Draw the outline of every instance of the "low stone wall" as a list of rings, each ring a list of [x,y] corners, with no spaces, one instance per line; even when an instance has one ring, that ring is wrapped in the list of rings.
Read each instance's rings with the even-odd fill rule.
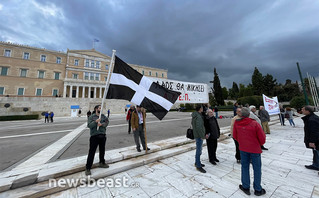
[[[71,116],[71,105],[78,105],[81,109],[81,116],[86,116],[87,110],[93,111],[95,105],[102,103],[102,99],[82,98],[61,98],[23,97],[0,97],[0,115],[22,115],[37,114],[45,111],[54,112],[55,116],[61,117],[62,116]],[[132,103],[124,100],[117,100],[111,99],[113,100],[105,100],[104,105],[105,109],[104,113],[106,114],[107,109],[110,109],[110,112],[118,114],[121,113],[125,114],[125,106]],[[3,106],[8,103],[11,107],[6,108]],[[30,109],[26,112],[23,111],[23,108],[28,108]]]
[[[71,116],[71,105],[78,105],[81,109],[81,116],[86,116],[86,114],[89,110],[92,112],[95,106],[102,103],[102,99],[84,98],[76,98],[42,97],[0,97],[0,116],[7,115],[19,115],[40,114],[45,111],[54,112],[55,116],[60,117]],[[128,104],[134,104],[129,102],[125,100],[111,99],[106,99],[104,103],[105,110],[102,112],[107,115],[107,109],[110,109],[111,114],[125,114],[125,106]],[[11,106],[7,108],[3,106],[8,103]],[[175,104],[172,109],[179,107],[180,106]],[[28,111],[23,111],[24,108],[28,108]]]

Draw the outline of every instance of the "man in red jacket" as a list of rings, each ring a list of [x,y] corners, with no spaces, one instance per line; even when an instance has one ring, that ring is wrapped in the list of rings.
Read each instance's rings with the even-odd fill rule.
[[[262,154],[261,146],[265,143],[266,137],[259,123],[254,120],[249,118],[250,112],[249,108],[243,107],[241,113],[242,111],[242,118],[235,121],[233,132],[233,138],[237,140],[239,144],[239,147],[241,159],[241,178],[242,184],[238,186],[242,191],[248,195],[250,195],[250,180],[249,167],[251,161],[254,171],[254,181],[253,186],[255,191],[254,193],[257,197],[266,193],[266,191],[261,186],[261,152]]]

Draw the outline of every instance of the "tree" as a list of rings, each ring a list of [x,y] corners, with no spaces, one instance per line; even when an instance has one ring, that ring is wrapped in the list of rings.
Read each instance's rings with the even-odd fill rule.
[[[228,88],[224,87],[222,89],[222,95],[224,100],[227,99],[229,94],[227,89]]]
[[[252,76],[252,85],[253,93],[256,95],[261,95],[263,93],[264,89],[263,81],[263,77],[262,75],[257,68],[258,67],[255,67],[254,72]]]
[[[213,87],[214,91],[213,89],[214,96],[218,105],[224,105],[223,95],[222,90],[220,83],[220,81],[215,67],[214,69],[214,76]]]
[[[231,99],[237,99],[239,95],[239,89],[237,83],[233,82],[232,88],[229,89],[229,95]]]
[[[273,76],[269,74],[267,74],[267,75],[263,77],[264,91],[263,95],[264,94],[268,96],[272,96],[273,94],[273,90],[276,85],[276,79],[273,79]]]

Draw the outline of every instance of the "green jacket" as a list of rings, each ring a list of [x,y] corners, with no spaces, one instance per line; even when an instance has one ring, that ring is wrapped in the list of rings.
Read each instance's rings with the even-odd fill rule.
[[[101,134],[106,134],[106,127],[108,126],[109,122],[108,118],[103,114],[101,115],[101,119],[100,123],[103,125],[99,127],[99,130],[97,130],[98,125],[97,124],[99,123],[94,122],[100,117],[95,114],[93,114],[88,118],[88,122],[87,127],[90,128],[90,135],[93,136]]]
[[[204,121],[202,115],[198,112],[196,111],[192,113],[192,123],[194,138],[200,138],[205,139],[205,130]]]

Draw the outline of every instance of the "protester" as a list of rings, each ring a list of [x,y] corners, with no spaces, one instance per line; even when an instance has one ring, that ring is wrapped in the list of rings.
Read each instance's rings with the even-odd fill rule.
[[[82,112],[80,108],[78,112],[78,117],[81,117],[81,114]]]
[[[49,112],[45,112],[45,123],[48,122],[49,124]]]
[[[142,143],[143,150],[146,150],[145,140],[144,129],[146,125],[146,115],[145,111],[142,110],[141,106],[137,105],[136,108],[131,115],[131,124],[134,136],[135,144],[136,144],[136,148],[138,152],[141,152],[139,138],[141,141],[141,145]],[[147,148],[147,150],[150,150],[150,148]]]
[[[286,114],[285,110],[281,104],[280,107],[279,105],[280,111],[279,118],[282,126],[285,126],[285,112]]]
[[[233,134],[234,139],[238,140],[241,158],[241,178],[242,184],[238,186],[245,194],[250,195],[250,164],[251,162],[253,167],[254,173],[254,183],[253,187],[255,191],[254,193],[257,197],[266,193],[266,191],[261,186],[261,152],[262,154],[261,146],[265,143],[266,137],[260,125],[254,120],[249,118],[250,113],[248,108],[244,107],[241,112],[242,119],[236,120],[234,125]]]
[[[132,133],[131,132],[131,117],[132,113],[135,109],[136,108],[132,105],[131,104],[130,108],[127,113],[126,119],[128,123],[128,134]]]
[[[264,109],[264,106],[260,106],[260,109],[258,113],[259,117],[260,118],[263,131],[267,134],[270,134],[270,131],[268,123],[270,121],[270,117],[268,112]]]
[[[209,135],[205,135],[205,130],[203,116],[202,117],[203,110],[203,106],[201,105],[197,105],[196,107],[196,111],[192,113],[192,122],[193,132],[196,144],[195,164],[197,170],[203,173],[207,173],[206,172],[203,168],[205,165],[201,163],[200,158],[201,153],[202,155],[202,148],[203,140],[201,139],[207,139]]]
[[[89,129],[90,127],[90,140],[89,151],[87,159],[85,174],[87,175],[91,175],[91,171],[90,171],[94,160],[94,156],[97,148],[98,145],[99,147],[99,167],[104,168],[108,168],[109,166],[105,163],[105,159],[104,157],[105,153],[106,135],[106,127],[108,126],[109,122],[108,118],[103,114],[102,113],[101,118],[99,118],[101,110],[101,105],[96,105],[94,108],[93,114],[88,118],[88,123],[87,125]]]
[[[233,112],[235,117],[237,114],[236,112],[238,107],[238,103],[235,103],[233,107]]]
[[[215,116],[215,118],[219,119],[218,118],[218,109],[216,105],[214,108]]]
[[[295,127],[295,124],[293,120],[293,112],[291,108],[290,107],[286,107],[286,114],[288,114],[288,118],[287,118],[291,126]]]
[[[230,128],[231,134],[231,136],[233,139],[235,144],[236,150],[235,156],[237,163],[240,163],[241,159],[240,155],[239,144],[237,140],[233,138],[233,128],[234,124],[236,120],[241,119],[241,108],[239,107],[237,107],[236,112],[236,116],[232,118],[231,125],[231,130]]]
[[[218,141],[217,140],[220,136],[220,129],[217,121],[213,114],[213,111],[210,109],[207,110],[207,115],[205,118],[205,123],[204,121],[206,134],[208,137],[206,140],[208,152],[209,159],[210,160],[208,161],[214,165],[216,165],[216,162],[220,162],[219,161],[216,156],[217,144]]]
[[[306,106],[302,108],[302,112],[305,116],[301,118],[304,122],[304,141],[306,148],[312,149],[313,153],[313,160],[312,165],[305,165],[306,169],[319,170],[319,118],[318,116],[314,114],[314,108],[310,106]]]
[[[260,126],[262,126],[261,122],[257,115],[256,116],[256,111],[257,111],[255,106],[254,105],[250,105],[252,106],[249,106],[250,112],[249,118],[253,119],[258,122]],[[268,148],[265,148],[262,144],[261,149],[264,150],[268,150]]]
[[[89,118],[91,115],[92,114],[90,110],[87,112],[87,117]]]
[[[51,122],[53,122],[54,113],[52,112],[51,111],[50,116]]]
[[[107,112],[108,116],[107,115],[108,119],[110,115],[110,110],[109,108]]]

